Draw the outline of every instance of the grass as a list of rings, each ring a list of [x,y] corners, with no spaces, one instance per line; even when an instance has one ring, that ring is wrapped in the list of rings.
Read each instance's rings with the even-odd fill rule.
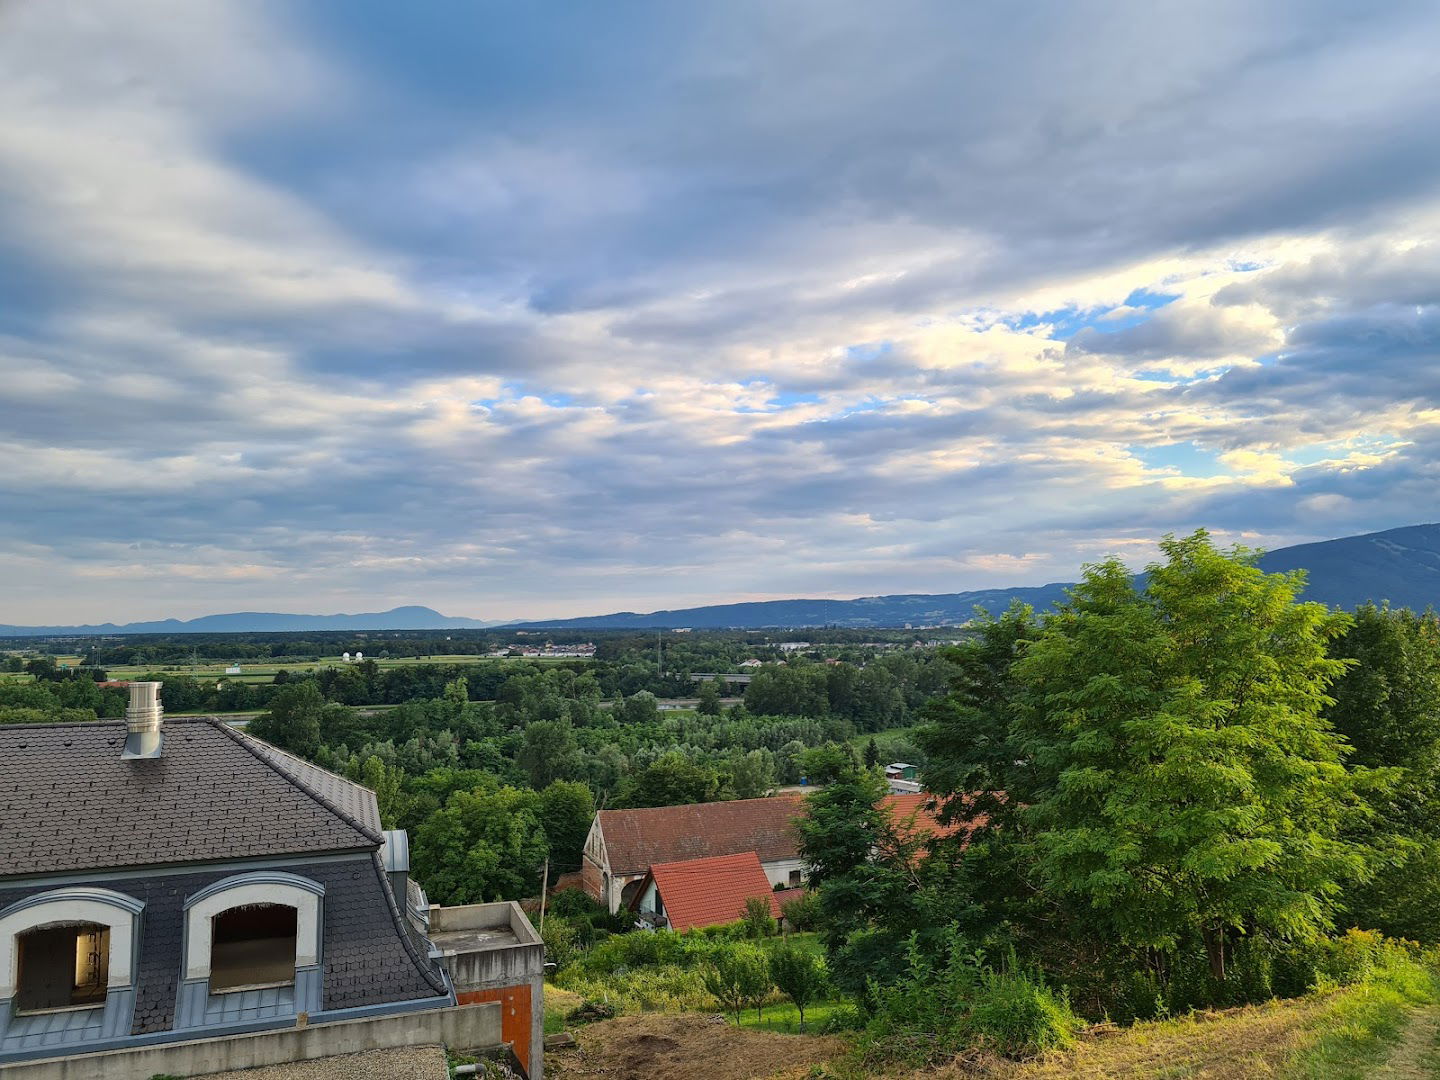
[[[801,1034],[799,1011],[789,1000],[766,1006],[761,1017],[757,1017],[753,1010],[746,1010],[741,1017],[741,1027],[787,1034]],[[813,1034],[820,1030],[822,1024],[838,1009],[842,1008],[845,1003],[837,1000],[810,1003],[806,1010],[804,1033]]]
[[[566,1017],[574,1009],[581,1005],[584,999],[579,995],[546,983],[543,989],[544,1001],[544,1034],[549,1035],[558,1033],[566,1029]]]
[[[1412,1028],[1423,1037],[1419,1046],[1402,1048],[1416,1058],[1431,1055],[1435,1039],[1434,1013],[1418,1014],[1417,1007],[1440,1003],[1440,980],[1434,972],[1415,963],[1389,965],[1369,982],[1335,993],[1331,1005],[1314,1025],[1315,1040],[1296,1055],[1286,1076],[1299,1080],[1363,1080],[1389,1059]]]

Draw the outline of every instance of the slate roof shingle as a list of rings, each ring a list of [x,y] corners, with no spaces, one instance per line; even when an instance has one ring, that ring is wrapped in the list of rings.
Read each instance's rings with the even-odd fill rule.
[[[627,810],[601,810],[598,815],[612,874],[641,874],[657,863],[667,863],[754,852],[762,863],[799,859],[799,836],[793,822],[804,813],[805,801],[801,796],[786,796]],[[925,807],[929,794],[886,795],[882,801],[898,820],[930,836],[951,832],[940,825]]]
[[[660,896],[671,929],[679,931],[734,922],[743,917],[746,899],[762,896],[768,903],[774,918],[780,918],[780,907],[757,854],[752,852],[655,865],[649,870]],[[635,898],[636,905],[647,890],[643,886]]]
[[[380,844],[378,812],[371,792],[228,728],[219,720],[178,718],[165,720],[163,756],[155,759],[123,760],[124,723],[0,725],[0,877],[374,848]]]

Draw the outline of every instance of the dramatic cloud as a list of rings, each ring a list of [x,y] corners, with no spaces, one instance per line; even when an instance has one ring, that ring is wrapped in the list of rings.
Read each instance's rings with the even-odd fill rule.
[[[1158,534],[1206,525],[1226,538],[1270,546],[1421,521],[1440,494],[1440,142],[1422,137],[1440,104],[1432,57],[1440,16],[1434,6],[1341,4],[971,7],[928,2],[563,5],[142,0],[64,4],[18,0],[0,11],[0,582],[0,623],[117,620],[244,609],[343,610],[416,602],[475,617],[544,616],[776,596],[948,590],[1071,578],[1081,561],[1116,552],[1141,564]]]

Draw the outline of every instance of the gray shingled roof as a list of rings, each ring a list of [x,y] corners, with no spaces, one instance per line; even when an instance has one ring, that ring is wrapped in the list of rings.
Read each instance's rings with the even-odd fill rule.
[[[163,757],[151,760],[121,760],[125,729],[122,723],[0,725],[0,877],[134,866],[377,848],[381,841],[373,793],[209,719],[167,719]]]
[[[264,756],[266,760],[327,803],[363,824],[373,832],[381,833],[383,829],[374,792],[367,788],[264,742],[234,729],[230,729],[249,747]]]

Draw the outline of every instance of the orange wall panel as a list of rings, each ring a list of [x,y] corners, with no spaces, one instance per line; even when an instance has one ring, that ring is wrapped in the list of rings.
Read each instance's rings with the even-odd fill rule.
[[[511,1045],[522,1066],[528,1071],[531,1064],[530,1060],[532,1029],[532,1011],[531,992],[529,986],[513,986],[494,989],[462,991],[457,993],[458,1004],[498,1002],[502,1005],[502,1038]]]

